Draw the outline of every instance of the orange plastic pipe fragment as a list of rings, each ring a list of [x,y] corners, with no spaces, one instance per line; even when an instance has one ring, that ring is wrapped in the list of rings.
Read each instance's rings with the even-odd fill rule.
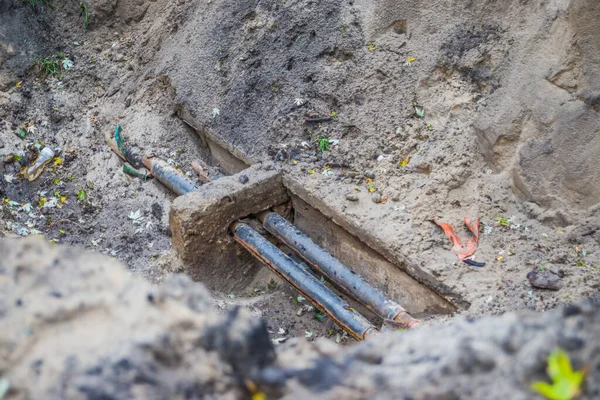
[[[467,239],[465,244],[463,245],[460,238],[455,233],[451,225],[443,222],[439,222],[434,219],[434,223],[441,227],[446,235],[452,243],[452,249],[460,260],[464,260],[474,254],[477,249],[479,237],[479,221],[476,217],[473,221],[468,217],[464,217],[464,223],[474,235],[473,239]]]

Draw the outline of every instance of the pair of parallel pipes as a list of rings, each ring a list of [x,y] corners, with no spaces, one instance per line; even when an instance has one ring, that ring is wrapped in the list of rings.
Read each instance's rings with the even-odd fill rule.
[[[276,213],[265,211],[256,216],[267,230],[301,257],[315,270],[326,277],[342,290],[354,298],[384,320],[392,320],[409,329],[418,325],[419,321],[411,316],[401,305],[390,299],[328,252],[317,245],[306,235],[300,231],[292,224]],[[235,240],[266,265],[298,290],[317,307],[328,315],[359,341],[376,333],[377,329],[369,321],[343,301],[317,278],[246,224],[237,221],[231,227]]]
[[[420,322],[415,319],[399,304],[388,298],[384,294],[315,243],[293,225],[276,213],[266,211],[256,215],[267,231],[268,231],[293,250],[318,272],[325,276],[343,291],[353,297],[381,318],[394,321],[410,329]],[[294,261],[248,225],[238,221],[231,225],[235,240],[273,271],[293,286],[318,308],[327,314],[359,341],[378,332],[377,329],[363,316],[357,312],[318,279],[308,270]],[[134,148],[122,149],[117,140],[121,128],[117,126],[115,138],[107,137],[107,143],[119,156],[136,167],[143,164],[159,181],[179,195],[196,190],[198,186],[179,171],[164,161],[152,156],[142,157]],[[202,168],[193,167],[202,177]],[[210,178],[202,182],[210,182]]]

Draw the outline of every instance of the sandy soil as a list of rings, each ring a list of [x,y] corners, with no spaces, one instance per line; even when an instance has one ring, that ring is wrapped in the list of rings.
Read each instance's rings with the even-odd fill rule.
[[[59,158],[33,183],[18,177],[20,162],[1,164],[0,195],[3,199],[1,233],[12,237],[39,233],[51,241],[94,249],[123,261],[132,272],[159,283],[165,273],[180,270],[176,256],[172,254],[167,218],[173,194],[156,182],[131,178],[121,172],[122,162],[106,145],[103,137],[121,124],[126,141],[156,154],[191,173],[191,161],[210,158],[195,132],[177,116],[177,110],[186,109],[199,125],[228,141],[254,160],[304,177],[306,185],[356,222],[391,238],[399,255],[425,269],[464,296],[471,306],[462,313],[471,316],[528,308],[541,311],[597,295],[600,286],[600,183],[598,129],[598,46],[598,4],[591,1],[481,3],[436,1],[405,4],[397,2],[227,1],[142,2],[102,0],[87,1],[90,25],[86,27],[77,2],[57,2],[55,8],[25,5],[15,0],[0,4],[0,155],[7,157],[35,144],[62,149]],[[281,328],[291,336],[337,336],[339,332],[329,321],[316,321],[312,310],[297,317],[296,295],[283,285],[270,290],[268,274],[251,293],[218,293],[221,307],[242,303],[265,318],[274,339]],[[436,218],[453,224],[465,238],[461,222],[468,212],[481,218],[481,241],[474,259],[488,263],[483,269],[459,263],[444,235],[430,220]],[[525,275],[531,271],[555,271],[561,277],[559,291],[533,288]],[[40,60],[55,56],[72,61],[73,66],[53,77],[40,69]],[[328,150],[321,152],[316,143],[319,138],[333,139]],[[306,123],[306,117],[332,117],[324,123]],[[24,140],[15,134],[25,129]]]
[[[130,274],[123,265],[104,255],[63,245],[51,245],[39,237],[16,240],[0,239],[0,285],[3,295],[0,299],[0,393],[5,400],[28,399],[247,399],[251,398],[328,399],[527,399],[538,398],[529,386],[534,382],[549,382],[546,370],[549,355],[559,347],[565,351],[573,370],[585,372],[577,399],[597,399],[600,394],[600,303],[588,301],[543,313],[522,310],[475,320],[459,317],[450,324],[439,324],[414,330],[382,333],[377,338],[341,348],[323,337],[310,344],[306,338],[296,338],[276,347],[270,341],[266,323],[239,306],[226,312],[216,312],[210,295],[203,285],[182,274],[171,275],[158,285]]]

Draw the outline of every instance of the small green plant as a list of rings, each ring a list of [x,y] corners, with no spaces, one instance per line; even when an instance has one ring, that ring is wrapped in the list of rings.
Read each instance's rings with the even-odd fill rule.
[[[501,217],[497,216],[496,219],[497,224],[498,224],[504,227],[510,227],[512,222],[510,217]]]
[[[337,117],[337,113],[336,111],[332,111],[330,115],[332,118],[336,118]]]
[[[537,270],[540,272],[544,271],[545,269],[545,262],[543,262],[538,266]]]
[[[541,381],[535,382],[530,386],[532,390],[542,395],[549,400],[570,400],[576,397],[580,392],[580,387],[585,375],[585,371],[573,371],[571,363],[568,354],[558,347],[549,355],[548,360],[547,373],[553,384]]]
[[[57,79],[62,79],[66,70],[72,66],[72,62],[66,58],[65,53],[60,52],[47,58],[39,60],[37,64],[38,73],[43,77],[51,76]]]
[[[80,15],[82,15],[84,20],[84,29],[87,30],[89,22],[89,17],[88,8],[86,4],[82,1],[80,3]]]
[[[42,66],[47,74],[51,75],[54,77],[57,75],[60,69],[60,64],[56,61],[52,59],[46,59],[41,62]]]
[[[327,316],[322,312],[318,311],[314,313],[314,318],[319,321],[321,321]]]
[[[329,139],[325,137],[320,137],[316,139],[317,146],[319,151],[323,153],[329,149]]]
[[[87,198],[87,194],[85,190],[81,189],[78,193],[77,198],[80,201],[85,201]]]

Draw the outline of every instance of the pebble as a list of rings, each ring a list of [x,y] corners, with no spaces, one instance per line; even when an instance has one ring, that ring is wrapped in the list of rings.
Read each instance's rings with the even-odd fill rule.
[[[249,180],[248,176],[244,174],[245,175],[241,175],[239,178],[240,183],[245,184],[249,181]]]
[[[378,203],[380,203],[382,198],[381,194],[377,193],[374,193],[371,198],[372,201],[377,204]]]
[[[346,196],[346,200],[354,202],[358,202],[359,201],[359,197],[356,194],[352,193],[348,193]]]
[[[560,290],[563,286],[562,279],[556,274],[548,270],[541,271],[532,271],[527,274],[527,278],[534,287],[543,289],[554,290]]]

